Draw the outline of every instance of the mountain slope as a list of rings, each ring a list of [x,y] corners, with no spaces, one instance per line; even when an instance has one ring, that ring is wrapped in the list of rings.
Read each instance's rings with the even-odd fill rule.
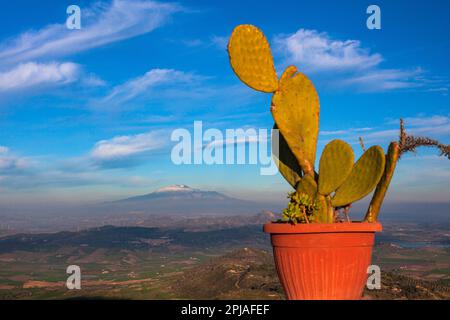
[[[231,215],[252,214],[267,209],[272,209],[263,204],[231,197],[225,195],[214,191],[206,191],[192,188],[186,185],[174,185],[159,189],[151,193],[143,195],[128,198],[103,204],[95,209],[110,213],[125,213],[136,212],[148,214],[163,215],[191,216],[196,215]]]
[[[199,200],[204,199],[227,200],[232,201],[244,201],[229,197],[214,191],[203,191],[199,189],[192,188],[186,185],[173,185],[158,189],[151,193],[143,195],[137,196],[115,201],[115,203],[147,201],[157,199],[161,199],[172,200],[179,199],[183,200],[190,199],[195,199]]]

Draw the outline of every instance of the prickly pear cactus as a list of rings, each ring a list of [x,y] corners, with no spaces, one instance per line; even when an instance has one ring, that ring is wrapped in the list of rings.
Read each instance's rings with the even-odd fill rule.
[[[331,202],[333,207],[341,207],[352,203],[362,198],[371,192],[379,182],[384,171],[385,165],[385,155],[382,148],[378,146],[373,146],[366,151],[355,164],[352,170],[344,182],[336,191]]]
[[[334,140],[325,147],[319,163],[319,175],[314,169],[319,128],[319,119],[320,107],[318,95],[311,81],[294,66],[288,66],[278,81],[269,44],[263,33],[257,28],[251,25],[240,25],[233,30],[228,46],[228,51],[231,65],[235,73],[245,84],[258,91],[273,93],[271,110],[275,123],[274,129],[279,128],[279,145],[275,146],[276,139],[272,139],[273,156],[281,174],[296,191],[289,196],[291,200],[284,213],[291,221],[306,222],[332,223],[336,220],[334,209],[348,205],[364,197],[377,186],[371,205],[366,217],[366,221],[375,221],[388,186],[392,177],[398,157],[398,145],[390,145],[387,157],[379,146],[370,147],[354,165],[353,149],[342,140]],[[385,169],[386,158],[388,162]]]
[[[376,188],[365,217],[365,221],[370,222],[375,222],[376,220],[386,193],[394,173],[397,162],[400,154],[400,150],[399,146],[397,142],[391,142],[388,148],[388,151],[386,155],[386,160],[385,169],[381,179],[378,184]]]
[[[341,140],[336,139],[327,144],[324,149],[320,158],[319,169],[318,190],[321,195],[329,195],[339,187],[345,180],[352,170],[354,159],[354,155],[353,150],[349,144]]]
[[[247,85],[256,90],[269,93],[277,90],[278,86],[278,78],[275,69],[270,47],[266,38],[262,32],[254,26],[250,25],[239,25],[234,30],[230,38],[228,46],[228,51],[232,68],[238,77]]]
[[[316,149],[319,127],[319,113],[320,111],[318,95],[311,81],[305,75],[298,73],[296,67],[291,66],[286,69],[280,79],[278,91],[273,95],[271,111],[277,125],[299,163],[302,170],[305,175],[314,175],[314,165],[316,154]]]

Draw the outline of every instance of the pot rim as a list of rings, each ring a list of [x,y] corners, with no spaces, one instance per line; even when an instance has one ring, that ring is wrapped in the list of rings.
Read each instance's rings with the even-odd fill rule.
[[[369,223],[371,222],[353,222],[331,223],[320,223],[300,224],[296,224],[271,222],[264,224],[263,231],[270,234],[286,234],[321,233],[354,233],[369,232],[373,233],[382,231],[382,224],[379,222]]]

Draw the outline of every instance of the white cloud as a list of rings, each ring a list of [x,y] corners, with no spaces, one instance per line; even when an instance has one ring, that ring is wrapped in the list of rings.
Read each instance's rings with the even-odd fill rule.
[[[88,74],[90,75],[86,75],[82,80],[82,84],[88,87],[101,87],[106,86],[106,82],[104,80],[93,74]]]
[[[19,65],[13,69],[4,72],[0,72],[0,92],[3,92],[31,88],[41,86],[49,86],[62,85],[74,82],[79,77],[80,69],[79,65],[70,62],[58,63],[48,63],[46,64],[31,62],[19,64]]]
[[[182,40],[182,42],[185,46],[190,47],[198,47],[204,45],[203,41],[199,39],[188,39],[186,40]]]
[[[450,118],[448,116],[435,115],[433,116],[425,117],[427,116],[411,117],[404,118],[405,123],[409,126],[411,127],[424,126],[438,126],[447,124],[450,122]],[[394,123],[398,124],[398,120],[395,120]]]
[[[163,134],[161,131],[154,131],[135,135],[118,136],[108,140],[102,140],[97,142],[91,153],[92,158],[97,161],[101,161],[120,160],[139,155],[144,153],[162,148],[168,140],[168,136]]]
[[[182,10],[179,5],[171,3],[161,3],[153,1],[129,0],[113,0],[111,4],[98,2],[88,8],[81,8],[82,30],[68,30],[64,24],[53,24],[36,31],[30,31],[23,33],[11,40],[0,44],[0,64],[4,65],[13,62],[19,62],[59,56],[65,56],[140,35],[150,32],[166,23],[173,14]]]
[[[62,160],[49,156],[27,157],[18,156],[5,146],[0,146],[0,190],[35,189],[39,192],[43,191],[47,188],[56,187],[60,190],[67,188],[92,185],[107,185],[136,186],[143,183],[141,178],[130,176],[128,171],[125,176],[121,175],[115,176],[109,172],[105,174],[97,170],[114,167],[119,168],[123,163],[125,168],[127,163],[118,161],[116,164],[113,160],[119,160],[129,157],[136,156],[145,150],[149,150],[158,145],[155,141],[152,147],[148,140],[152,140],[152,134],[142,134],[142,135],[118,137],[110,140],[101,141],[95,146],[94,150],[99,158],[94,158],[92,154]],[[154,132],[155,137],[154,141],[160,133]],[[128,142],[129,146],[128,150],[125,150],[125,146]],[[123,145],[123,149],[119,151],[120,145]]]
[[[11,153],[10,149],[4,146],[0,146],[0,174],[5,175],[7,175],[15,173],[24,169],[28,167],[28,163],[25,158],[20,157]]]
[[[370,70],[362,74],[357,74],[341,81],[338,85],[345,86],[353,86],[359,88],[361,91],[370,92],[382,91],[417,87],[424,85],[417,77],[424,73],[420,68],[418,68],[414,70],[382,69]]]
[[[394,120],[389,120],[379,128],[353,128],[342,130],[337,130],[321,131],[320,134],[323,138],[319,139],[322,143],[334,138],[340,138],[346,140],[352,144],[359,144],[358,136],[361,136],[367,145],[377,143],[384,144],[394,140],[398,140],[399,130],[399,119]],[[405,124],[405,128],[408,134],[419,136],[428,136],[426,137],[441,139],[441,138],[450,136],[450,119],[448,116],[438,115],[430,115],[432,116],[404,117]]]
[[[377,65],[383,60],[380,54],[371,54],[368,49],[361,47],[361,43],[356,40],[337,40],[331,39],[327,33],[321,33],[315,30],[300,29],[296,33],[288,35],[280,35],[276,36],[274,42],[276,51],[281,53],[290,64],[297,64],[300,70],[311,71],[345,70],[366,69]]]
[[[450,133],[450,125],[449,123],[437,126],[410,127],[409,128],[408,123],[406,123],[406,129],[407,133],[417,136],[426,136],[430,138],[437,138],[449,135]],[[366,134],[361,135],[364,139],[364,141],[372,143],[385,143],[394,140],[398,140],[399,129],[383,129],[376,131],[370,132]]]
[[[363,127],[361,128],[351,128],[344,130],[339,130],[329,131],[323,130],[325,131],[320,131],[319,134],[324,136],[335,135],[349,134],[352,133],[354,134],[358,132],[363,132],[370,131],[373,129],[369,127]]]
[[[211,37],[211,44],[218,48],[218,49],[225,50],[227,49],[228,41],[228,36],[219,36],[215,35]]]
[[[448,95],[449,88],[445,87],[439,87],[435,88],[431,88],[426,91],[430,92],[434,92],[441,93],[441,94],[446,96],[447,95]]]
[[[334,87],[339,88],[349,87],[364,92],[373,92],[422,87],[429,88],[427,91],[446,93],[442,89],[436,90],[429,90],[438,85],[442,87],[442,83],[424,77],[425,72],[421,68],[399,69],[385,69],[381,65],[384,59],[380,53],[372,53],[370,49],[363,47],[359,40],[346,40],[334,39],[325,32],[319,32],[315,30],[300,29],[292,34],[285,34],[274,36],[274,51],[282,60],[281,66],[293,64],[298,66],[299,70],[308,74],[327,74],[325,81]]]
[[[192,74],[170,69],[152,69],[144,74],[144,75],[130,80],[113,88],[110,93],[103,100],[103,102],[108,102],[114,100],[115,103],[123,103],[147,92],[154,87],[161,86],[166,84],[175,85],[182,83],[191,83],[195,80],[199,80],[199,77]]]

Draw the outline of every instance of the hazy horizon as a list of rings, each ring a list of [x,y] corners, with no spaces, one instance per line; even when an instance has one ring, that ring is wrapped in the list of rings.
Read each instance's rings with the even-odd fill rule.
[[[253,23],[264,31],[271,44],[278,76],[287,64],[293,64],[312,79],[320,96],[321,114],[317,161],[325,144],[332,139],[340,138],[352,144],[356,158],[363,153],[357,137],[362,136],[367,147],[377,143],[386,150],[390,141],[398,138],[398,118],[404,118],[408,133],[428,136],[448,143],[450,135],[450,114],[448,41],[442,41],[450,28],[447,14],[450,4],[437,2],[383,1],[383,26],[381,30],[368,30],[365,24],[366,4],[352,1],[296,3],[282,1],[275,6],[259,2],[259,9],[237,2],[215,3],[200,1],[165,2],[133,0],[80,1],[82,29],[70,30],[65,27],[67,2],[63,1],[42,1],[31,10],[23,10],[27,1],[19,0],[2,4],[0,38],[0,208],[25,212],[62,210],[149,193],[163,186],[182,183],[204,190],[216,191],[243,200],[282,204],[291,188],[280,175],[264,176],[260,174],[261,164],[229,165],[175,165],[171,159],[171,151],[175,144],[170,138],[172,131],[181,127],[192,133],[194,121],[202,121],[204,130],[212,128],[221,131],[238,128],[271,129],[274,123],[269,109],[270,95],[255,92],[243,85],[231,70],[225,48],[232,28],[241,23]],[[450,201],[450,164],[436,150],[421,148],[418,153],[406,155],[399,161],[385,205],[398,203],[414,209],[415,203],[446,203]],[[223,148],[249,149],[248,142],[215,141]],[[334,13],[323,18],[323,10]]]

